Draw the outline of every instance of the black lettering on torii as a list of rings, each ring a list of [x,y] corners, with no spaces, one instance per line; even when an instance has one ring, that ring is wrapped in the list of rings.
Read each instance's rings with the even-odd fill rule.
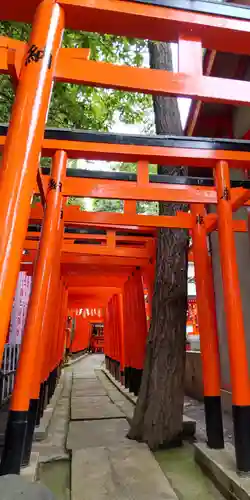
[[[200,225],[204,224],[204,216],[200,214],[199,213],[196,217],[196,224],[200,224]]]
[[[44,57],[45,51],[44,49],[40,49],[35,45],[33,44],[29,49],[27,54],[25,62],[25,66],[26,66],[32,62],[38,62]]]
[[[230,199],[230,191],[228,187],[225,187],[223,190],[223,195],[222,193],[221,199],[223,199],[227,201],[231,200]]]
[[[57,190],[58,189],[61,193],[62,189],[62,184],[61,182],[57,183],[52,177],[49,181],[48,187],[48,191],[55,190]]]

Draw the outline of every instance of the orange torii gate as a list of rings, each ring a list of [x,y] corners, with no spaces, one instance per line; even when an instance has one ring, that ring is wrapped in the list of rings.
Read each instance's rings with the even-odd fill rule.
[[[108,228],[122,226],[138,228],[181,227],[192,231],[197,288],[197,299],[200,327],[208,445],[215,448],[223,447],[220,392],[219,357],[214,310],[212,277],[206,239],[208,232],[218,228],[231,370],[236,457],[237,466],[240,471],[250,471],[249,439],[250,392],[243,320],[234,242],[234,230],[248,231],[245,221],[233,221],[232,212],[250,201],[250,184],[236,185],[230,182],[229,168],[249,168],[250,146],[249,141],[236,141],[149,137],[129,138],[98,134],[64,131],[44,131],[53,82],[60,81],[155,94],[190,97],[204,101],[250,105],[250,82],[216,78],[202,74],[202,48],[249,55],[250,33],[249,10],[240,6],[221,5],[201,1],[186,8],[185,2],[168,0],[27,0],[24,5],[18,0],[4,3],[1,9],[2,19],[33,23],[29,44],[0,39],[0,71],[10,74],[16,89],[16,97],[6,139],[3,126],[0,142],[3,153],[1,173],[0,248],[0,305],[1,311],[0,348],[3,352],[18,271],[21,266],[29,266],[27,258],[37,254],[37,262],[33,276],[33,288],[11,406],[0,473],[19,472],[22,459],[28,462],[35,421],[39,387],[44,390],[49,379],[50,394],[54,386],[63,352],[65,314],[69,292],[60,265],[84,265],[88,262],[106,265],[116,258],[116,265],[134,265],[145,258],[145,268],[150,261],[147,248],[131,248],[132,256],[116,245],[112,253],[108,243],[98,249],[76,250],[80,245],[64,242],[63,229],[68,223],[76,227],[97,225]],[[60,49],[64,27],[148,39],[178,42],[179,71],[175,73],[144,68],[131,68],[88,60],[88,53],[81,49]],[[137,174],[135,179],[85,177],[73,181],[65,175],[67,158],[79,158],[137,162]],[[69,214],[64,200],[69,196],[87,196],[126,199],[124,214]],[[213,169],[215,182],[207,186],[205,180],[195,182],[191,179],[150,179],[147,167],[148,162]],[[148,216],[136,214],[135,200],[184,202],[190,204],[190,213],[178,213],[174,216]],[[26,239],[28,222],[39,219],[35,208],[30,211],[30,201],[33,193],[40,190],[44,213],[39,249],[36,241]],[[119,355],[125,368],[126,353],[122,352],[117,335],[117,319],[109,329],[116,345],[109,345],[109,353],[116,359]],[[126,311],[122,314],[121,300],[113,299],[111,314],[119,310],[121,337],[126,338]],[[38,169],[40,154],[53,157],[52,171],[49,179]],[[216,204],[217,214],[206,214],[206,204]],[[127,311],[135,309],[128,292]],[[43,355],[50,352],[49,360]],[[34,344],[34,330],[37,340]]]

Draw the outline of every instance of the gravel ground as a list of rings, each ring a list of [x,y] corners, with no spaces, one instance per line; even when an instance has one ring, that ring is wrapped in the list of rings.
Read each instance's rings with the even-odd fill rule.
[[[203,403],[185,396],[184,411],[185,415],[195,420],[196,420],[196,436],[197,440],[202,441],[206,441],[206,431],[205,420],[204,407]],[[233,443],[233,425],[231,416],[227,413],[223,412],[223,418],[224,436],[225,442]]]

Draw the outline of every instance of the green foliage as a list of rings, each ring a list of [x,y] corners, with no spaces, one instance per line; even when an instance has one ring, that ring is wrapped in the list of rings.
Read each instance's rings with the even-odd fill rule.
[[[10,78],[6,75],[0,75],[0,117],[1,123],[7,123],[9,120],[10,112],[13,100],[13,96],[14,96],[12,87],[10,82]]]
[[[80,210],[84,210],[86,209],[85,205],[85,201],[84,198],[82,198],[70,197],[67,201],[67,205],[79,206]]]
[[[98,212],[115,212],[122,213],[123,211],[123,202],[122,200],[104,199],[95,199],[93,205],[93,211]]]
[[[14,97],[14,93],[9,76],[5,75],[0,75],[0,119],[2,123],[7,123],[9,120],[10,112]],[[26,41],[28,41],[31,29],[29,25],[23,23],[9,22],[0,22],[0,36],[4,36],[9,37],[16,39],[20,39]]]
[[[0,22],[0,36],[4,36],[16,39],[19,39],[27,42],[29,39],[30,34],[31,30],[31,26],[27,24],[23,23],[13,22],[3,21],[5,22]]]
[[[78,168],[78,160],[76,159],[72,159],[69,161],[68,162],[67,168],[71,168],[74,169]]]
[[[136,173],[136,163],[130,163],[126,162],[122,163],[118,162],[111,162],[110,166],[112,171],[116,171],[132,173]],[[149,164],[149,174],[157,174],[157,165],[155,164]]]
[[[58,127],[101,130],[106,132],[117,120],[130,124],[144,124],[145,130],[151,127],[151,120],[152,100],[151,96],[135,93],[131,93],[71,84],[55,83],[53,90],[47,125],[53,127]],[[73,48],[90,48],[90,59],[116,64],[123,64],[131,66],[142,66],[144,62],[144,56],[147,52],[147,42],[142,40],[128,39],[124,37],[118,37],[111,35],[100,35],[96,33],[75,32],[68,30],[64,33],[63,46]],[[9,76],[0,75],[0,121],[4,123],[9,121],[14,95]],[[0,35],[22,40],[29,41],[31,26],[23,23],[0,22]],[[123,211],[123,202],[119,200],[113,200],[95,199],[92,204],[93,211]],[[136,165],[128,163],[111,163],[111,170],[136,172]],[[138,209],[143,213],[151,213],[157,209],[144,202],[139,202]],[[71,198],[67,204],[78,205],[82,210],[86,209],[86,203],[84,199],[76,198]],[[41,166],[51,166],[51,160],[47,158],[42,158]],[[68,167],[77,168],[77,160],[70,160]]]
[[[148,117],[148,110],[152,107],[151,96],[89,87],[71,84],[58,83],[54,85],[47,126],[88,129],[107,130],[118,119],[126,123],[145,123],[147,127]],[[129,40],[124,37],[117,37],[110,35],[100,35],[96,33],[75,32],[67,30],[64,35],[63,46],[68,47],[91,48],[91,59],[113,63],[126,64],[133,66],[141,66],[143,62],[143,55],[146,51],[146,42],[139,40]],[[0,122],[8,122],[14,96],[9,77],[4,75],[0,75]],[[28,41],[31,27],[23,23],[0,22],[0,34],[14,38]]]
[[[157,202],[153,202],[139,201],[141,202],[137,202],[137,213],[147,215],[159,215],[159,203]]]
[[[119,200],[105,199],[95,199],[93,202],[93,211],[109,212],[113,212],[122,213],[123,211],[123,201]],[[159,215],[159,206],[158,202],[147,202],[143,201],[141,202],[137,202],[137,213],[141,214],[154,215]]]
[[[133,173],[136,173],[136,163],[131,163],[123,162],[125,163],[116,162],[112,162],[111,165],[111,170],[113,171]]]

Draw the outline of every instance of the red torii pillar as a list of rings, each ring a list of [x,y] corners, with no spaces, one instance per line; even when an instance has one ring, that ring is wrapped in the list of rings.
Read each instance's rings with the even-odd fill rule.
[[[37,171],[42,142],[44,135],[44,129],[51,93],[56,64],[62,37],[64,25],[64,14],[62,8],[52,0],[43,0],[37,8],[27,53],[23,61],[18,85],[2,159],[0,194],[1,201],[0,208],[0,306],[1,312],[0,335],[0,359],[1,359],[9,323],[9,319],[25,240],[30,210],[30,202],[32,197]],[[36,50],[36,60],[32,56],[32,51]]]
[[[62,363],[64,356],[65,347],[66,327],[67,312],[68,306],[68,288],[67,288],[64,283],[63,292],[63,297],[61,310],[61,314],[60,327],[59,325],[60,330],[59,347],[59,351],[61,363]]]
[[[107,361],[107,367],[111,373],[116,379],[120,379],[120,341],[119,337],[120,335],[119,320],[118,299],[118,295],[116,294],[111,297],[107,307],[106,320],[104,330],[104,339],[106,335],[105,348],[105,353],[108,358]]]
[[[205,218],[206,214],[204,205],[192,205],[193,225],[192,236],[197,296],[198,321],[199,325],[201,350],[202,370],[204,393],[204,399],[207,439],[207,443],[209,447],[219,449],[224,447],[223,425],[222,420],[221,399],[220,361],[217,328],[217,321],[216,316],[212,266],[208,251],[206,227],[205,226]]]
[[[63,215],[63,209],[64,203],[61,199],[61,207],[58,207],[60,211],[58,215],[56,232],[56,238],[54,250],[54,266],[52,266],[48,279],[47,286],[47,290],[44,308],[43,318],[41,330],[41,338],[44,340],[41,346],[39,367],[34,374],[32,386],[32,399],[39,399],[39,406],[37,414],[36,424],[38,425],[49,398],[54,382],[56,382],[57,369],[52,372],[52,348],[53,350],[52,339],[57,335],[54,327],[55,313],[56,308],[55,301],[57,302],[58,294],[58,289],[60,285],[60,255],[62,246],[64,226]]]
[[[107,307],[106,311],[104,327],[105,356],[106,362],[106,367],[117,380],[121,380],[124,375],[124,356],[123,333],[123,315],[122,294],[114,294],[110,300]]]
[[[49,187],[46,199],[46,208],[43,227],[33,279],[31,295],[28,308],[25,328],[15,380],[14,388],[11,400],[11,408],[9,413],[5,441],[0,470],[2,475],[9,473],[19,473],[23,458],[25,466],[29,461],[38,405],[39,392],[35,398],[32,392],[34,381],[39,378],[43,359],[42,353],[48,333],[42,331],[43,320],[50,277],[53,273],[55,264],[59,262],[57,249],[58,235],[60,231],[60,219],[62,204],[61,188],[66,171],[67,156],[65,152],[57,152],[53,159],[51,178],[51,187]],[[27,444],[24,449],[25,439]]]
[[[114,324],[115,342],[115,358],[114,356],[115,362],[115,378],[120,381],[121,373],[121,326],[119,310],[119,296],[120,295],[116,294],[113,297],[113,307],[114,321],[113,326]]]
[[[59,304],[58,315],[58,331],[57,350],[58,362],[57,364],[59,368],[59,374],[60,374],[64,353],[65,328],[66,315],[65,310],[65,304],[67,297],[67,291],[65,285],[63,277],[61,280],[61,295]]]
[[[124,322],[123,301],[123,295],[119,293],[118,300],[118,311],[119,317],[120,337],[120,380],[123,385],[125,382],[125,377],[124,373],[125,365],[125,353],[124,348],[125,350],[124,341]]]
[[[152,302],[154,290],[155,272],[155,262],[151,262],[149,265],[142,270],[143,281],[147,290],[148,300],[147,298],[147,303],[146,307],[148,328],[150,327],[150,325],[152,314]]]
[[[139,391],[142,377],[145,353],[147,333],[147,325],[145,304],[143,287],[141,274],[140,270],[136,270],[124,285],[124,348],[125,354],[124,358],[125,364],[125,385],[133,392],[137,395]]]
[[[134,275],[134,284],[135,298],[134,307],[136,322],[136,333],[135,344],[136,348],[134,352],[136,353],[134,365],[135,370],[135,382],[134,391],[137,395],[139,392],[143,370],[145,356],[147,333],[147,323],[145,302],[141,271],[137,269]]]
[[[111,372],[112,372],[111,361],[111,322],[110,309],[110,305],[111,299],[110,299],[105,309],[104,320],[104,344],[105,360],[106,368]]]
[[[237,265],[233,226],[230,179],[230,175],[228,163],[224,161],[219,161],[216,166],[215,171],[215,177],[218,199],[217,209],[218,217],[218,226],[220,257],[224,298],[224,303],[226,318],[232,391],[232,409],[234,429],[236,460],[236,464],[239,471],[246,472],[250,471],[250,398],[250,388],[248,364],[243,315]]]
[[[130,286],[129,282],[131,277],[128,277],[128,279],[125,283],[123,289],[123,313],[124,335],[124,369],[125,387],[130,389],[131,361],[132,344],[133,330],[133,324],[131,314],[131,305]]]

